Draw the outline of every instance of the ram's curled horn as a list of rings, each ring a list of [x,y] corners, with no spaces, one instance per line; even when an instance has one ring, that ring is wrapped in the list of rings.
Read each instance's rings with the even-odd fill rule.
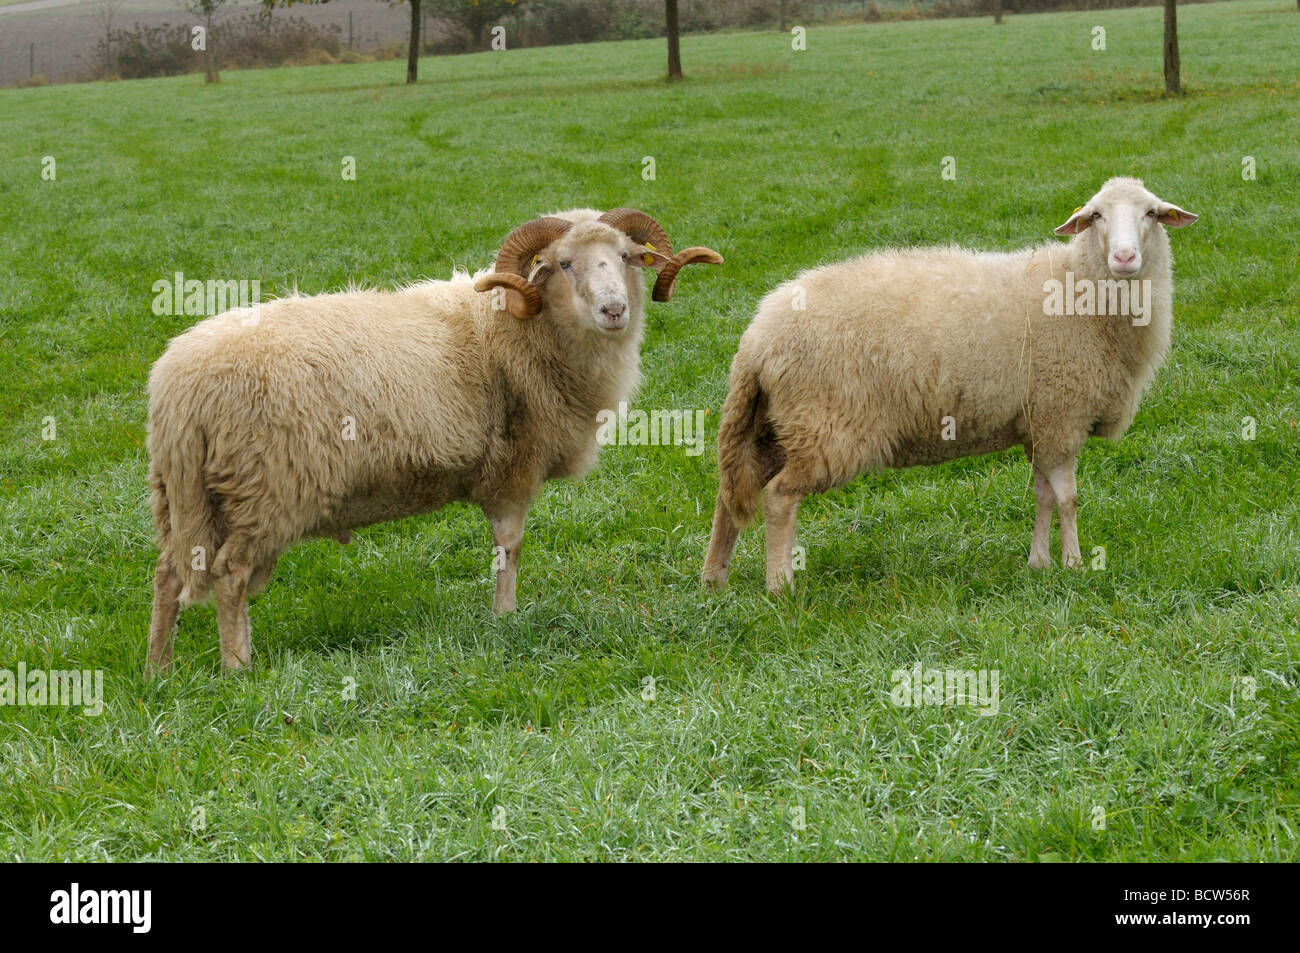
[[[720,264],[724,261],[719,254],[705,247],[691,247],[673,256],[670,241],[661,226],[649,215],[639,210],[628,208],[617,208],[599,217],[601,221],[623,231],[635,241],[664,256],[652,264],[658,274],[652,293],[653,300],[663,302],[670,300],[675,290],[677,272],[685,265],[696,263]]]
[[[476,291],[483,292],[499,287],[506,289],[506,309],[516,318],[529,318],[539,313],[542,307],[541,295],[539,289],[524,277],[508,272],[495,272],[479,278],[474,287]]]
[[[569,220],[552,217],[544,217],[526,223],[513,230],[507,237],[498,254],[493,272],[480,278],[475,284],[475,291],[483,292],[498,287],[506,288],[506,308],[516,318],[534,317],[542,308],[541,292],[530,280],[536,254],[567,232],[573,225]]]
[[[684,265],[700,263],[717,264],[723,263],[722,256],[711,249],[701,246],[695,246],[680,251],[661,267],[652,292],[652,299],[659,302],[665,302],[671,299],[675,290],[677,274]]]
[[[653,266],[656,271],[663,267],[672,254],[671,244],[665,231],[650,215],[637,209],[627,208],[618,208],[602,214],[598,220],[624,232],[632,240],[664,256],[662,260],[656,261]]]

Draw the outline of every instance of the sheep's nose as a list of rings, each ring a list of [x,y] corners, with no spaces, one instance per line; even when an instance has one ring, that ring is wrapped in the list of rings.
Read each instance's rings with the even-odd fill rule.
[[[601,306],[600,310],[608,318],[615,321],[621,319],[626,309],[626,305],[622,303],[608,303]]]
[[[1134,262],[1136,258],[1136,251],[1131,249],[1119,249],[1114,252],[1113,257],[1116,264],[1123,265],[1128,265]]]

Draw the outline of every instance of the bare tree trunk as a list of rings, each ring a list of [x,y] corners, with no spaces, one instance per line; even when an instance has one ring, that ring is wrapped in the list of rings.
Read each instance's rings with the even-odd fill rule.
[[[117,55],[115,49],[113,26],[116,14],[122,5],[123,0],[100,0],[94,14],[95,19],[105,30],[105,56],[102,65],[108,76],[117,76]]]
[[[779,0],[779,31],[783,33],[787,31],[787,0]],[[1300,0],[1296,2],[1300,5]]]
[[[420,49],[421,19],[421,0],[410,0],[411,10],[410,41],[409,45],[406,80],[407,85],[417,83],[418,75],[418,61]]]
[[[1176,0],[1164,0],[1164,65],[1165,87],[1167,93],[1178,93],[1180,89],[1180,66],[1176,14]]]
[[[677,0],[665,0],[668,49],[668,77],[670,81],[680,80],[683,76],[680,56],[679,39],[678,8]]]
[[[214,40],[212,32],[212,15],[208,14],[205,20],[205,45],[204,54],[205,84],[219,82],[219,75],[215,61]]]
[[[1003,21],[1003,0],[995,0],[995,10],[994,14],[995,24],[1001,24]],[[1300,0],[1296,1],[1300,4]]]

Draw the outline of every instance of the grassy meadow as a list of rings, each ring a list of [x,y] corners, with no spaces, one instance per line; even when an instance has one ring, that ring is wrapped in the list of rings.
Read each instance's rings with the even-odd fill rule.
[[[1300,237],[1300,15],[1288,0],[1242,0],[1180,9],[1185,96],[1162,96],[1159,8],[809,29],[805,52],[777,32],[686,37],[684,83],[665,84],[662,40],[425,59],[412,89],[399,62],[227,73],[210,88],[199,77],[0,91],[0,668],[102,669],[106,710],[0,707],[0,858],[34,860],[747,860],[1300,860],[1300,333],[1296,263]],[[487,265],[508,230],[537,214],[577,205],[643,207],[679,245],[708,244],[727,256],[724,267],[688,269],[671,304],[650,306],[638,408],[708,409],[709,449],[695,457],[678,447],[608,447],[585,482],[548,485],[529,516],[515,616],[491,616],[491,534],[479,511],[461,507],[292,549],[252,608],[254,667],[222,677],[212,607],[182,613],[174,672],[150,681],[144,663],[155,548],[145,499],[144,380],[167,341],[197,319],[154,315],[152,283],[173,276],[261,280],[263,295],[397,284]],[[1172,353],[1122,442],[1092,441],[1080,457],[1080,537],[1086,560],[1104,547],[1105,569],[1066,571],[1026,569],[1034,506],[1030,470],[1020,450],[866,478],[805,504],[799,526],[807,563],[787,598],[763,592],[762,530],[743,534],[727,592],[707,595],[698,585],[716,486],[714,439],[731,354],[762,293],[800,270],[878,246],[953,242],[999,250],[1039,241],[1113,174],[1139,175],[1155,193],[1202,216],[1194,227],[1172,233],[1177,292]],[[1000,672],[1000,711],[891,705],[892,671],[914,667]],[[1106,50],[1092,51],[1093,26],[1106,27]]]

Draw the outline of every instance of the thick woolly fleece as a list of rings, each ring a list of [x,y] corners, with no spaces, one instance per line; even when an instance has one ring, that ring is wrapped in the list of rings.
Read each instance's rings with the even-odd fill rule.
[[[1130,427],[1142,394],[1166,356],[1172,327],[1172,260],[1165,228],[1154,226],[1143,248],[1142,278],[1151,280],[1150,323],[1137,327],[1125,316],[1045,315],[1045,282],[1051,279],[1111,280],[1106,249],[1097,229],[1083,231],[1066,244],[1055,242],[1012,253],[978,253],[954,247],[883,251],[806,272],[765,296],[734,357],[719,436],[720,500],[740,527],[754,520],[763,488],[778,472],[782,490],[797,497],[838,487],[866,470],[934,463],[1021,444],[1043,474],[1073,459],[1089,435],[1116,439]],[[1143,188],[1136,180],[1113,180],[1107,188]]]
[[[628,284],[629,326],[619,337],[602,336],[576,314],[556,306],[527,321],[493,309],[493,295],[474,292],[472,277],[426,282],[395,292],[365,291],[282,299],[205,320],[172,341],[149,375],[150,496],[160,552],[159,574],[169,567],[180,575],[182,604],[206,598],[214,580],[234,565],[249,568],[248,595],[262,588],[283,551],[305,536],[346,537],[347,530],[464,501],[485,507],[530,502],[546,479],[581,476],[595,464],[597,413],[630,398],[639,381],[639,349],[644,327],[644,286],[637,274]],[[580,222],[599,213],[571,213]]]

